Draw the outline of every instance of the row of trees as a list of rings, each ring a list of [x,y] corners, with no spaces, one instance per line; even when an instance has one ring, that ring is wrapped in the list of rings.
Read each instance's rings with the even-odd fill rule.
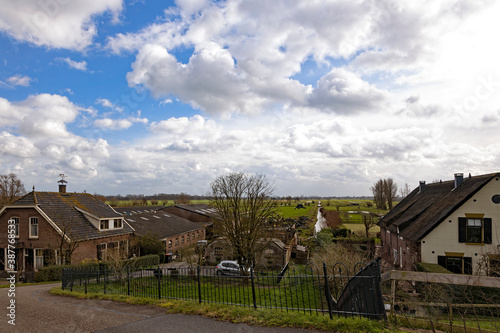
[[[378,209],[388,210],[387,209],[391,210],[393,207],[394,200],[396,196],[398,188],[396,182],[395,184],[392,178],[385,179],[380,179],[370,188],[373,194],[375,204]]]

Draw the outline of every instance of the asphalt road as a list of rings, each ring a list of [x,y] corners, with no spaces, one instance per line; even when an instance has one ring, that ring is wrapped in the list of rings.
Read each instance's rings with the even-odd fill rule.
[[[315,331],[298,329],[255,327],[242,324],[237,324],[222,322],[199,316],[193,316],[177,314],[167,314],[160,308],[143,305],[131,305],[105,300],[93,300],[51,295],[48,290],[59,284],[20,286],[15,289],[15,297],[10,297],[8,288],[0,288],[0,332],[13,332],[32,333],[49,332],[53,333],[62,332],[78,333],[83,332],[144,332],[153,333],[157,332],[196,333],[214,332],[221,333],[227,332],[284,333],[304,333],[321,332]],[[8,307],[11,299],[15,299],[15,326],[8,323],[10,319],[8,315],[10,311]]]

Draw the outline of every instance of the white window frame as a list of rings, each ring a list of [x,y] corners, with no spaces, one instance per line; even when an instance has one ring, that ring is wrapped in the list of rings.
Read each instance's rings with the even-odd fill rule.
[[[37,270],[42,267],[44,266],[44,250],[42,249],[34,249],[34,262],[35,270]]]
[[[19,238],[20,230],[20,221],[19,217],[11,217],[10,219],[15,221],[14,226],[15,224],[15,238]]]
[[[39,221],[38,217],[30,217],[29,220],[29,238],[38,238],[39,236]],[[35,225],[36,225],[36,231],[36,235],[33,234],[32,229]],[[35,221],[36,221],[36,224],[32,223]]]
[[[114,229],[122,229],[123,227],[123,223],[122,219],[115,219],[114,222],[114,226],[113,224]]]
[[[100,220],[100,230],[109,230],[109,220],[107,219],[102,219],[104,220]],[[106,227],[103,227],[103,223],[104,225]]]

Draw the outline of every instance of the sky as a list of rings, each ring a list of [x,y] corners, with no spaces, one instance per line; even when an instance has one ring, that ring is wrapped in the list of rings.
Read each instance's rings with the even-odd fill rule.
[[[276,187],[275,195],[371,196],[370,187],[380,178],[392,178],[399,187],[417,188],[419,181],[451,180],[456,172],[475,175],[500,171],[500,46],[498,42],[500,1],[438,0],[409,1],[387,0],[246,0],[217,1],[199,0],[156,1],[148,0],[0,0],[0,174],[16,173],[28,191],[56,191],[60,173],[66,176],[69,191],[112,195],[170,193],[207,194],[212,180],[231,171],[264,175]]]

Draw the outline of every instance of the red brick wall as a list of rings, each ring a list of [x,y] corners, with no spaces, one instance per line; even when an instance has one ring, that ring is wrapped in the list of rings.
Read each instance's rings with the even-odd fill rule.
[[[41,248],[46,249],[51,248],[55,248],[60,241],[61,237],[53,227],[33,208],[20,208],[12,209],[8,208],[0,217],[0,248],[6,248],[8,244],[7,232],[8,224],[8,220],[13,217],[19,217],[19,237],[16,241],[20,242],[15,247],[22,248]],[[38,238],[29,238],[29,217],[38,217]]]
[[[381,228],[382,253],[381,255],[383,260],[388,266],[405,270],[415,270],[417,262],[420,262],[420,251],[419,244],[400,238],[396,233],[387,233],[385,228]],[[397,250],[397,259],[395,263],[394,250]],[[402,267],[401,264],[401,256],[402,258]]]
[[[165,241],[166,239],[166,253],[175,252],[184,248],[194,245],[200,240],[205,240],[205,230],[204,228],[200,228],[200,229],[186,233],[184,233],[180,235],[171,237],[164,239]],[[170,248],[168,244],[170,239],[172,241],[172,245]],[[188,242],[187,237],[188,233],[190,235],[190,239]],[[192,234],[194,233],[195,234],[195,238],[193,240]],[[184,243],[182,243],[182,236],[184,236]],[[198,230],[199,232],[199,237],[197,237],[196,238]],[[176,239],[178,239],[178,245],[176,245]]]
[[[35,249],[58,249],[62,236],[45,220],[42,215],[37,212],[35,208],[7,208],[0,217],[0,249],[8,248],[8,220],[13,217],[19,217],[19,237],[16,241],[15,245],[16,249],[22,249],[26,248]],[[132,235],[121,235],[105,238],[80,242],[77,248],[73,253],[72,258],[72,264],[77,264],[84,259],[97,257],[97,246],[98,244],[129,239],[129,249],[130,247]],[[29,217],[38,217],[38,238],[29,238]]]

